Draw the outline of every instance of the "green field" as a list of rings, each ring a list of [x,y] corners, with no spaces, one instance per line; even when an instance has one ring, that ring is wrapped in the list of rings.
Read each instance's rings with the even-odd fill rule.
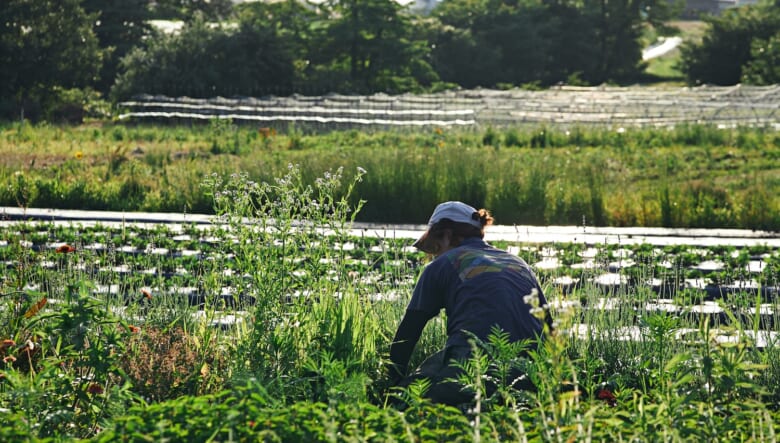
[[[464,386],[479,393],[487,380],[515,366],[524,369],[535,390],[502,389],[457,408],[431,404],[423,398],[424,382],[399,392],[384,382],[389,343],[426,257],[399,241],[350,236],[346,231],[359,208],[348,203],[370,173],[349,178],[335,172],[320,174],[307,186],[301,170],[293,166],[268,182],[257,182],[243,174],[206,176],[202,185],[221,224],[139,227],[122,223],[113,226],[22,222],[2,225],[0,256],[6,272],[0,278],[0,405],[6,418],[0,426],[3,441],[352,441],[771,441],[777,433],[780,359],[775,333],[780,256],[771,248],[559,244],[496,244],[524,257],[537,268],[554,317],[555,330],[537,351],[524,358],[498,333],[482,345],[480,357],[468,362]],[[446,334],[442,318],[428,324],[413,357],[413,365],[442,345]],[[652,279],[671,284],[691,280],[726,286],[751,279],[758,285],[727,291],[714,298],[704,287],[685,283],[672,293],[656,292]],[[582,284],[564,289],[559,278],[577,278]],[[604,284],[604,277],[619,276],[632,284]],[[560,267],[542,266],[540,262],[555,257]]]
[[[721,129],[700,124],[654,129],[568,128],[445,130],[360,132],[355,130],[313,134],[290,128],[275,134],[223,121],[201,126],[87,124],[75,127],[10,125],[0,129],[0,205],[8,206],[190,213],[211,213],[212,203],[201,187],[204,176],[215,174],[221,177],[244,171],[254,181],[271,181],[293,164],[300,166],[303,182],[309,184],[322,173],[343,168],[345,177],[352,178],[360,168],[367,172],[350,197],[350,203],[366,202],[358,217],[359,221],[423,223],[431,207],[443,200],[458,199],[493,211],[499,224],[696,227],[780,230],[780,137],[775,130],[756,128]]]

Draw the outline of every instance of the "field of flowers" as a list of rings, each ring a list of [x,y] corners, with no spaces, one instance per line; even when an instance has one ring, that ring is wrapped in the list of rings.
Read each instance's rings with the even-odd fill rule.
[[[536,269],[555,316],[555,330],[541,348],[526,358],[518,358],[518,348],[497,331],[468,365],[463,385],[479,393],[493,373],[521,367],[536,389],[521,391],[505,388],[458,408],[429,404],[424,398],[425,382],[399,392],[383,381],[389,342],[426,258],[401,238],[356,236],[349,230],[362,208],[350,202],[365,172],[330,171],[308,183],[299,168],[289,165],[284,175],[258,183],[241,174],[207,176],[202,183],[216,213],[211,224],[148,225],[94,223],[4,222],[0,227],[0,341],[0,409],[6,417],[0,425],[0,440],[67,441],[79,439],[103,441],[775,441],[780,417],[780,356],[776,330],[780,281],[780,250],[768,245],[736,246],[495,242],[524,258]],[[446,337],[442,318],[428,325],[413,357],[413,365],[438,348]]]

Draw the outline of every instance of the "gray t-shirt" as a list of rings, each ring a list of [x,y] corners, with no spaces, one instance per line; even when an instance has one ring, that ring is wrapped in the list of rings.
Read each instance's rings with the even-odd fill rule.
[[[509,334],[512,341],[538,338],[543,332],[543,323],[530,312],[532,307],[523,299],[536,291],[539,307],[546,306],[547,302],[535,274],[525,261],[515,255],[491,246],[479,238],[467,238],[459,246],[439,256],[425,268],[418,281],[407,309],[424,312],[429,319],[437,315],[441,309],[445,309],[447,320],[448,346],[468,345],[469,336],[462,331],[469,331],[484,341],[495,324]]]

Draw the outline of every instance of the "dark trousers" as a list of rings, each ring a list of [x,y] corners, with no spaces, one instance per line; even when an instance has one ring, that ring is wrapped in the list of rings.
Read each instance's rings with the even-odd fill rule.
[[[471,350],[467,347],[448,347],[425,359],[418,368],[399,383],[400,387],[407,387],[415,381],[426,377],[432,384],[424,396],[437,403],[442,403],[454,406],[471,402],[474,398],[474,391],[465,388],[460,384],[448,379],[456,379],[464,372],[453,363],[453,360],[462,361],[471,357]]]
[[[415,371],[400,382],[398,386],[407,387],[415,381],[421,379],[426,378],[432,383],[425,396],[435,402],[455,406],[474,401],[475,395],[474,391],[453,380],[459,378],[464,372],[454,363],[466,361],[472,357],[472,351],[470,347],[464,346],[451,346],[438,352],[425,359]],[[535,387],[525,374],[518,370],[513,369],[504,383],[511,384],[513,388],[518,390],[535,391]],[[493,382],[485,382],[485,395],[490,396],[498,389]]]

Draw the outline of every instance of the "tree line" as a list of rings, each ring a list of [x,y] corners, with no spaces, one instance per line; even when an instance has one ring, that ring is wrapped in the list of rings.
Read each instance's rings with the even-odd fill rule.
[[[643,31],[649,27],[664,35],[674,31],[664,24],[681,12],[680,0],[442,0],[429,14],[416,13],[393,0],[328,0],[316,3],[294,0],[234,4],[228,0],[4,0],[0,5],[0,114],[5,118],[68,118],[97,96],[114,102],[141,93],[199,97],[381,92],[394,93],[432,91],[455,87],[544,87],[561,83],[584,85],[642,82],[645,65],[641,57]],[[709,24],[702,41],[684,44],[681,68],[690,84],[778,83],[780,76],[780,0],[763,0],[758,4],[725,11],[722,15],[704,18]],[[176,19],[186,23],[178,33],[163,33],[149,24],[152,19]]]

